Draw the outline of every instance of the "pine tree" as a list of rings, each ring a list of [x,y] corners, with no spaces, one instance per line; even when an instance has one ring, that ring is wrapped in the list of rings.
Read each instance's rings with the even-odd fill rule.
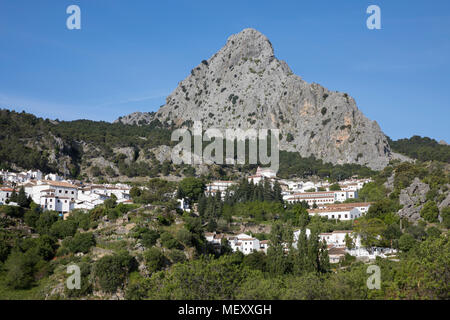
[[[207,199],[203,193],[202,195],[200,195],[197,208],[199,215],[199,216],[203,217],[205,215],[205,211],[207,206]]]
[[[263,186],[263,201],[273,201],[273,194],[271,185],[269,180],[268,179],[264,179]]]
[[[24,187],[22,186],[19,191],[18,195],[17,196],[17,202],[19,206],[24,207],[29,207],[30,203],[28,198],[27,197],[25,193]]]
[[[14,188],[10,196],[9,201],[10,202],[17,202],[17,197],[18,197],[17,193],[15,189]]]
[[[281,187],[278,181],[275,181],[273,189],[273,197],[274,201],[281,202],[283,202],[282,191]]]

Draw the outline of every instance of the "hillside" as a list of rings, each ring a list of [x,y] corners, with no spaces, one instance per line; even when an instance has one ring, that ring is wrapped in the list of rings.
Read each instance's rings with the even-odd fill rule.
[[[421,161],[427,161],[434,160],[443,162],[450,163],[450,146],[444,142],[437,142],[436,140],[426,137],[414,136],[410,138],[401,139],[393,141],[389,138],[389,143],[394,151],[412,158],[417,159]]]
[[[59,172],[70,177],[107,175],[113,177],[120,175],[131,176],[143,176],[150,175],[152,169],[157,170],[156,175],[161,169],[161,163],[155,159],[151,149],[163,145],[170,145],[170,130],[156,121],[150,125],[144,127],[85,120],[69,121],[55,121],[39,118],[23,112],[19,113],[3,109],[0,112],[0,168],[17,170],[39,169],[45,172]],[[130,165],[137,162],[142,165]]]

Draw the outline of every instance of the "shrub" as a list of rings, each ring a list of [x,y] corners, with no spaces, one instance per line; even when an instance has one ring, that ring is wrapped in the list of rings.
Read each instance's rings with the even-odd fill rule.
[[[292,142],[294,139],[293,135],[291,133],[287,133],[286,140],[288,142]]]
[[[161,270],[164,265],[164,256],[160,250],[156,248],[152,247],[154,248],[150,248],[144,252],[144,254],[145,264],[149,272],[152,273]]]
[[[186,256],[184,252],[185,251],[175,249],[173,250],[171,250],[168,255],[169,259],[175,264],[176,263],[180,263],[186,261]]]
[[[97,261],[94,265],[94,276],[98,281],[99,286],[103,291],[111,293],[116,292],[117,289],[122,287],[130,271],[134,270],[136,267],[136,262],[134,258],[130,256],[127,252],[120,252],[120,253],[113,255],[103,257]]]
[[[179,243],[170,233],[166,232],[165,232],[160,235],[161,243],[165,248],[172,249],[179,248]]]
[[[142,244],[146,247],[149,248],[155,245],[158,238],[159,238],[159,234],[156,230],[152,230],[145,227],[141,227],[137,226],[137,227],[133,228],[133,234],[132,236],[137,239],[140,239]]]
[[[446,206],[448,207],[443,208],[441,211],[442,222],[443,224],[447,229],[450,228],[450,207]]]
[[[181,229],[177,232],[176,237],[176,239],[182,243],[187,246],[191,246],[192,242],[192,233],[185,229]]]
[[[36,225],[40,215],[37,211],[33,210],[27,210],[25,213],[24,217],[24,221],[28,226],[32,228],[36,228]]]
[[[91,233],[78,233],[73,237],[68,237],[64,239],[62,245],[67,248],[70,252],[75,253],[76,253],[80,252],[85,253],[89,252],[90,248],[95,245],[95,238],[93,234]]]

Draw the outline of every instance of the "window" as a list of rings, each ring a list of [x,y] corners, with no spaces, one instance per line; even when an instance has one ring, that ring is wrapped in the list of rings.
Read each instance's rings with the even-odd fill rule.
[[[67,192],[69,191],[65,190],[65,194],[69,193]]]
[[[62,193],[62,190],[59,190],[59,193]]]
[[[345,218],[348,218],[348,216],[349,215],[345,214]]]
[[[70,192],[73,194],[74,194],[74,191]]]
[[[339,214],[338,216],[339,220],[341,218],[341,214]]]

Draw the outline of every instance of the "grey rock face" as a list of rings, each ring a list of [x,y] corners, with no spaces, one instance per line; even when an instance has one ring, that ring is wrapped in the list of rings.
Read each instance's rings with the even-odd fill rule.
[[[279,128],[282,135],[280,150],[297,151],[304,157],[312,155],[334,164],[355,163],[368,166],[374,169],[382,169],[388,164],[391,153],[387,139],[376,122],[365,117],[357,107],[354,99],[347,94],[329,90],[315,83],[309,84],[294,74],[286,63],[276,58],[270,41],[261,33],[253,29],[245,29],[240,33],[230,36],[225,46],[208,60],[204,60],[191,71],[191,75],[179,83],[178,87],[167,97],[166,102],[155,115],[161,122],[168,121],[178,126],[197,120],[202,121],[203,129],[212,128],[246,128],[264,129]],[[143,116],[139,113],[135,113],[122,119],[122,121],[135,121]]]
[[[387,178],[387,181],[383,184],[384,186],[385,187],[391,191],[394,189],[394,185],[395,177],[393,173],[391,176]]]
[[[154,118],[154,112],[135,112],[128,115],[121,117],[113,122],[114,123],[118,123],[120,122],[124,124],[133,125],[142,125],[149,124]]]
[[[412,163],[416,161],[415,160],[407,156],[403,155],[399,153],[393,152],[391,152],[391,159],[398,160],[400,160],[402,162],[408,162]]]
[[[426,194],[430,189],[429,185],[422,182],[417,178],[415,178],[411,185],[407,188],[402,190],[399,197],[399,201],[403,208],[397,213],[402,217],[404,217],[411,221],[415,222],[420,219],[420,212],[426,200]]]
[[[450,193],[449,194],[448,193],[446,197],[438,206],[440,210],[441,210],[446,207],[450,206]],[[450,190],[450,185],[447,184],[447,186]]]

